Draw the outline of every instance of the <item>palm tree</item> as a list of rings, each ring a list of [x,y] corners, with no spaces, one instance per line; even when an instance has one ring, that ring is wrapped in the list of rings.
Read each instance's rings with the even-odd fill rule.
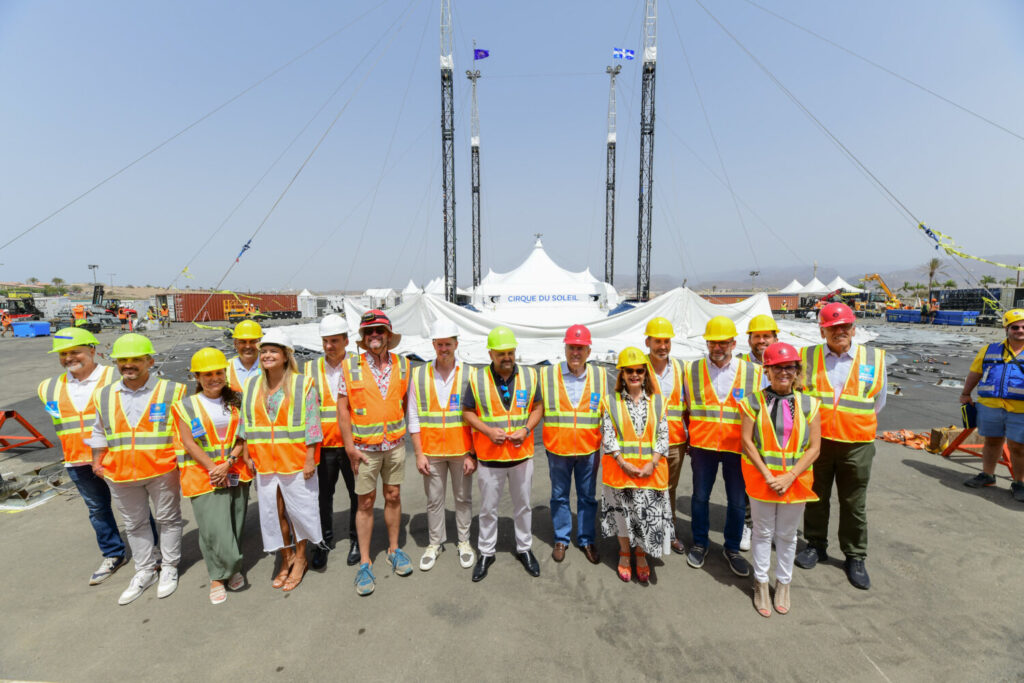
[[[956,281],[952,279],[948,279],[940,285],[946,289],[956,289],[957,285]]]
[[[1000,281],[1000,284],[1007,286],[1012,286],[1016,284],[1016,279],[1012,277],[1007,277]]]
[[[948,272],[946,272],[946,265],[939,257],[933,257],[925,264],[919,270],[928,276],[927,290],[929,299],[931,298],[931,294],[934,287],[934,281],[938,275],[948,276]]]
[[[36,284],[40,281],[35,277],[31,277],[26,281],[30,284]]]
[[[57,277],[55,277],[51,279],[51,283],[54,285],[59,287],[59,286],[63,285],[65,281],[61,278]]]
[[[913,287],[908,281],[904,281],[902,285],[899,288],[900,291],[908,292],[908,293],[912,291]]]
[[[996,283],[996,278],[990,275],[985,275],[980,278],[980,282],[982,286],[987,286],[987,285]]]

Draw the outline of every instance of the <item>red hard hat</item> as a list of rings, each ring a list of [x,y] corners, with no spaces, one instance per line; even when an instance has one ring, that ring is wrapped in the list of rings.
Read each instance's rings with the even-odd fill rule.
[[[763,356],[763,366],[773,366],[788,362],[800,362],[800,354],[794,347],[789,344],[782,342],[777,342],[768,346],[765,350]]]
[[[359,328],[361,332],[364,328],[382,326],[390,332],[392,331],[391,323],[387,315],[382,311],[378,309],[371,309],[362,315]]]
[[[820,310],[819,317],[819,325],[822,327],[829,327],[842,324],[855,323],[855,315],[851,308],[845,304],[836,302],[827,304]]]
[[[590,331],[585,325],[577,324],[569,327],[566,332],[563,342],[567,344],[585,346],[590,346],[592,343]]]

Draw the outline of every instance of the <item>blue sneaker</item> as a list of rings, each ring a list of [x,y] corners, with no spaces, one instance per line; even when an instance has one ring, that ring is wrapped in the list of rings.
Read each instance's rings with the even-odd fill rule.
[[[355,582],[356,591],[358,595],[363,596],[371,594],[375,588],[375,577],[372,571],[370,563],[361,563],[356,575]]]
[[[392,553],[386,553],[386,563],[393,568],[394,573],[400,576],[406,576],[412,573],[413,569],[410,558],[406,555],[402,549],[398,548]]]

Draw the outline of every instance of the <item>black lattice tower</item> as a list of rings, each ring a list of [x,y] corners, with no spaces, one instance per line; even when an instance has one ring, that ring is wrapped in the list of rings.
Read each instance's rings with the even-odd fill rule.
[[[636,296],[639,301],[649,300],[650,290],[650,265],[652,233],[653,171],[655,112],[655,88],[657,5],[657,0],[646,0],[646,5],[643,36],[643,62],[641,106],[639,185],[638,255]]]
[[[441,127],[442,149],[442,196],[445,299],[450,302],[456,302],[457,281],[454,158],[453,58],[452,51],[452,24],[450,0],[441,0],[441,45],[440,56],[441,78]]]
[[[616,112],[615,85],[616,77],[621,71],[621,65],[607,66],[606,71],[610,76],[610,84],[608,108],[608,121],[606,167],[606,209],[604,278],[607,283],[613,285],[614,273],[614,243],[615,221],[615,177],[616,155]]]

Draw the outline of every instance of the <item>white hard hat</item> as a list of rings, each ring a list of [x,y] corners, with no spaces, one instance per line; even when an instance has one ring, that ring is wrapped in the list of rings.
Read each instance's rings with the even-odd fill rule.
[[[346,319],[337,314],[329,314],[323,318],[319,325],[319,333],[321,337],[324,337],[349,333],[349,327]]]
[[[270,344],[284,347],[290,350],[294,350],[292,342],[288,334],[283,329],[277,328],[267,329],[259,343],[260,346]]]
[[[451,321],[447,319],[438,319],[431,324],[430,329],[430,335],[431,339],[441,339],[454,337],[458,337],[459,331],[456,325]]]

